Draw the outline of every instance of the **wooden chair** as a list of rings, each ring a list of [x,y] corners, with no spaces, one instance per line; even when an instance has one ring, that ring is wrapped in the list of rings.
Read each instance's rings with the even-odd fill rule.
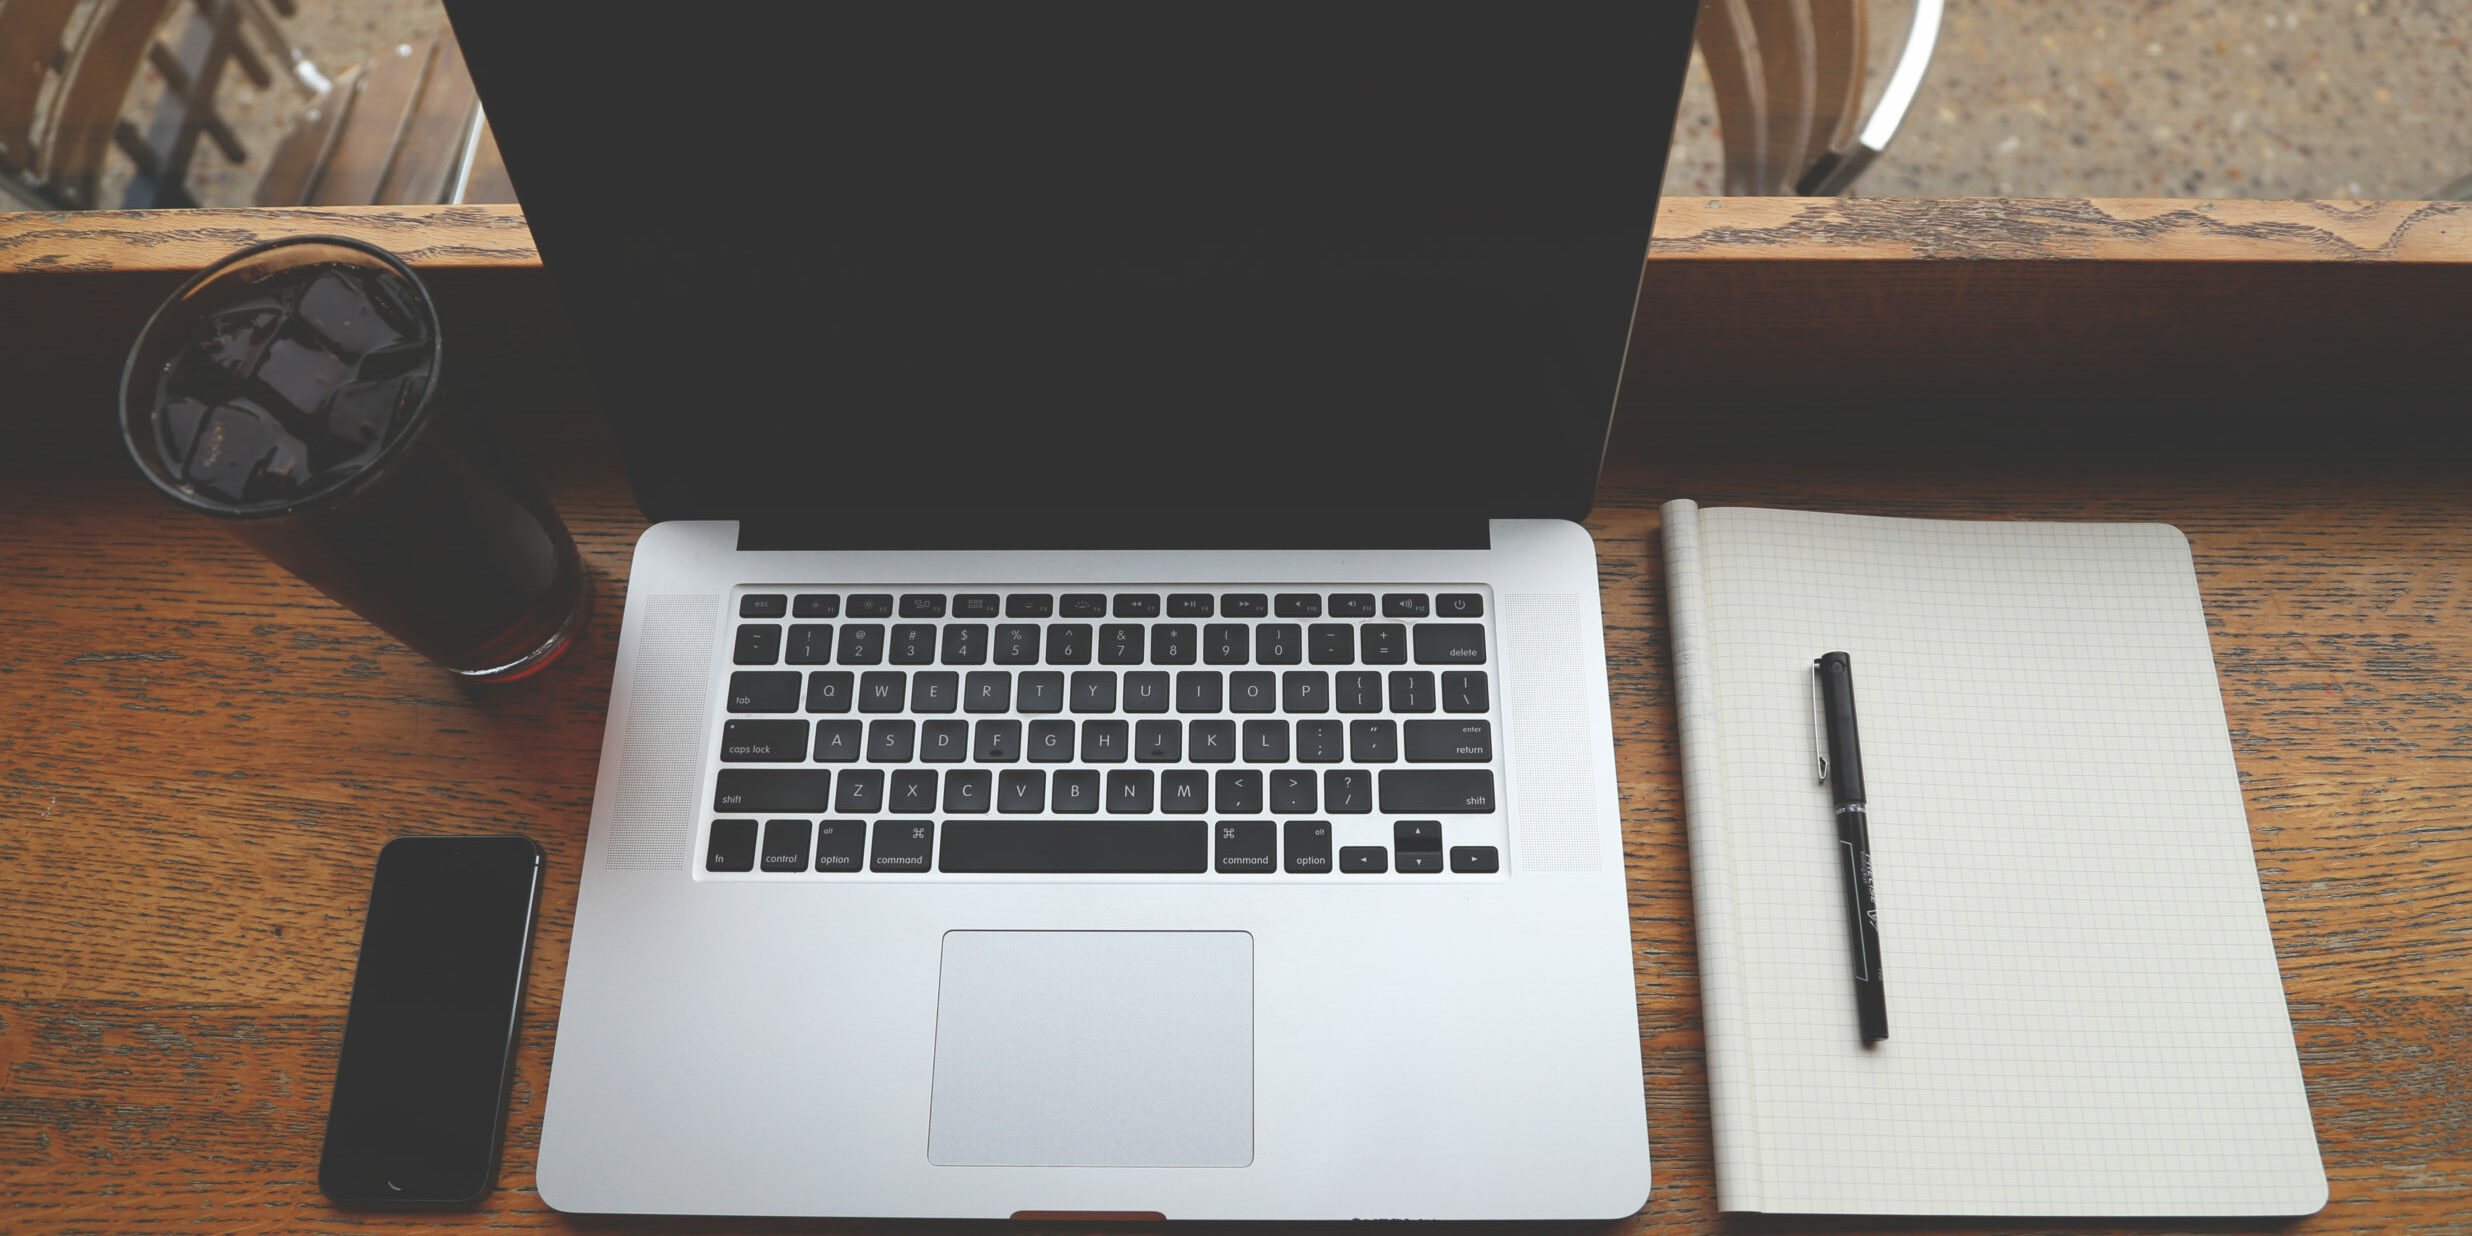
[[[196,205],[184,182],[200,139],[210,140],[234,163],[248,155],[240,140],[214,109],[214,95],[234,64],[259,89],[275,84],[269,61],[280,56],[304,93],[324,82],[276,26],[268,6],[289,16],[295,0],[96,0],[81,11],[79,0],[0,0],[0,192],[19,206],[41,209],[135,208]],[[127,96],[140,71],[150,64],[162,77],[165,90],[143,128],[121,119]],[[98,201],[106,157],[117,147],[137,169],[120,203]]]
[[[310,105],[302,120],[275,149],[255,194],[259,205],[514,203],[516,198],[455,38],[450,30],[396,48],[342,73]]]
[[[1696,40],[1714,84],[1725,164],[1725,191],[1730,195],[1834,195],[1845,191],[1894,136],[1928,64],[1941,21],[1943,0],[1915,0],[1912,24],[1899,59],[1869,117],[1857,120],[1866,88],[1867,0],[1702,0]]]

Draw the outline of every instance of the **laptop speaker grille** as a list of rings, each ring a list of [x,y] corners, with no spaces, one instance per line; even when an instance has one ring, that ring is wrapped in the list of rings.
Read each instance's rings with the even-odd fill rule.
[[[631,680],[632,692],[611,816],[606,866],[613,868],[673,868],[688,865],[697,822],[696,801],[713,644],[721,610],[719,599],[707,596],[650,597],[644,601]]]
[[[1519,763],[1509,799],[1514,842],[1520,870],[1542,872],[1584,872],[1598,870],[1603,848],[1594,806],[1598,774],[1585,711],[1577,704],[1592,691],[1583,672],[1583,607],[1580,599],[1566,594],[1509,594],[1502,597],[1506,707],[1517,737]]]

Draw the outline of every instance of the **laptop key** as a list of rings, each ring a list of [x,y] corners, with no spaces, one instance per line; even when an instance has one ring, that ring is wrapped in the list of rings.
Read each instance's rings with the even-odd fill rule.
[[[1411,720],[1404,723],[1403,750],[1407,761],[1413,763],[1486,763],[1493,757],[1490,722],[1483,720]]]
[[[1258,663],[1268,665],[1291,665],[1302,661],[1302,628],[1297,624],[1274,624],[1260,624],[1255,633],[1255,652]]]
[[[1054,812],[1070,814],[1089,814],[1098,812],[1101,798],[1099,771],[1085,769],[1058,771],[1055,776],[1054,799]]]
[[[1083,761],[1090,763],[1122,763],[1128,759],[1130,748],[1129,728],[1126,722],[1119,720],[1091,720],[1083,723],[1081,739]]]
[[[1340,850],[1340,870],[1345,873],[1360,874],[1379,874],[1387,872],[1387,852],[1383,846],[1342,846]]]
[[[1086,624],[1055,624],[1047,628],[1046,662],[1052,665],[1081,665],[1090,663],[1093,627]]]
[[[869,722],[867,743],[868,747],[867,759],[868,763],[907,763],[914,757],[916,736],[915,722],[907,719],[885,719]]]
[[[844,665],[870,665],[882,663],[886,627],[879,624],[845,624],[839,629],[837,661]]]
[[[1162,598],[1157,594],[1117,594],[1114,598],[1114,615],[1118,617],[1151,618],[1159,616]]]
[[[1313,820],[1292,820],[1284,825],[1285,859],[1284,870],[1292,874],[1325,874],[1332,870],[1331,827],[1327,821]]]
[[[780,625],[768,623],[740,625],[736,630],[733,658],[737,665],[768,665],[776,663],[779,659],[783,633]]]
[[[1274,815],[1301,815],[1318,811],[1317,776],[1309,769],[1284,769],[1273,772],[1269,778],[1269,812]]]
[[[1262,810],[1264,777],[1261,770],[1220,770],[1214,776],[1214,787],[1218,811],[1223,814],[1240,815],[1260,814]]]
[[[1344,723],[1334,720],[1301,720],[1295,723],[1296,759],[1310,763],[1335,763],[1344,760]]]
[[[1061,598],[1060,615],[1066,617],[1104,617],[1107,613],[1107,598],[1101,594],[1066,594]]]
[[[1374,617],[1377,613],[1375,599],[1372,594],[1334,594],[1329,599],[1329,614],[1334,617]]]
[[[972,713],[1000,713],[1010,710],[1012,677],[1008,671],[973,671],[966,676],[963,689],[963,708]]]
[[[1162,874],[1197,874],[1208,870],[1208,826],[1201,820],[1091,820],[947,821],[940,870],[953,873]]]
[[[1395,849],[1402,852],[1413,851],[1428,851],[1439,853],[1442,847],[1442,828],[1438,820],[1398,820],[1393,824],[1393,840]]]
[[[889,662],[898,665],[925,665],[934,663],[936,647],[936,627],[926,624],[897,624],[892,629]]]
[[[1182,759],[1182,726],[1180,722],[1169,720],[1142,720],[1135,725],[1134,748],[1136,761],[1146,763],[1177,763]]]
[[[1286,593],[1276,595],[1275,612],[1282,617],[1319,617],[1322,613],[1322,599],[1319,594],[1305,593]]]
[[[1136,624],[1104,624],[1099,628],[1098,659],[1101,664],[1114,665],[1140,664],[1142,660],[1143,628]]]
[[[948,665],[976,665],[985,663],[988,655],[988,627],[980,624],[955,623],[946,625],[942,632],[941,662]]]
[[[930,821],[884,819],[875,822],[870,867],[872,871],[882,873],[921,872],[932,870],[935,825]]]
[[[1407,638],[1405,625],[1393,623],[1372,623],[1360,627],[1362,659],[1365,664],[1405,664],[1407,660]]]
[[[1037,663],[1039,647],[1039,627],[1034,624],[1002,624],[995,627],[993,657],[994,663],[1001,665],[1024,665]]]
[[[1075,749],[1075,724],[1066,720],[1040,720],[1029,723],[1026,753],[1028,760],[1035,763],[1066,763],[1073,761]]]
[[[1429,599],[1425,594],[1409,593],[1384,594],[1382,600],[1384,617],[1419,618],[1427,616],[1429,609]]]
[[[936,804],[936,791],[940,776],[935,771],[922,769],[906,769],[893,772],[889,782],[890,795],[887,810],[902,814],[924,814],[934,812]]]
[[[1455,713],[1485,712],[1489,707],[1489,686],[1485,671],[1443,672],[1441,676],[1441,694],[1444,711]]]
[[[1147,815],[1153,813],[1155,804],[1155,777],[1150,769],[1124,769],[1107,772],[1107,810],[1109,814],[1128,815]]]
[[[1276,676],[1268,672],[1237,672],[1230,676],[1231,697],[1230,710],[1237,713],[1267,713],[1276,710]]]
[[[850,769],[842,772],[836,780],[834,810],[835,814],[870,816],[881,814],[886,773],[878,769]]]
[[[994,594],[962,594],[954,597],[951,613],[954,618],[992,618],[998,616],[1000,605],[999,597]]]
[[[815,826],[813,871],[822,872],[849,872],[858,870],[863,856],[865,822],[852,820],[821,820]]]
[[[1428,713],[1435,710],[1435,675],[1430,671],[1392,671],[1389,675],[1389,695],[1390,711],[1397,713]]]
[[[1485,611],[1481,594],[1457,594],[1445,593],[1436,597],[1435,616],[1445,618],[1472,618],[1481,617]]]
[[[1215,665],[1243,665],[1249,660],[1249,628],[1242,624],[1214,624],[1206,625],[1203,634],[1203,658],[1205,663]]]
[[[944,810],[949,813],[986,813],[990,809],[993,773],[987,770],[973,769],[954,769],[945,774],[944,797]]]
[[[1276,870],[1275,835],[1273,825],[1268,821],[1222,821],[1216,827],[1214,860],[1216,871],[1226,874],[1267,874]]]
[[[900,600],[900,616],[907,618],[939,618],[945,616],[947,605],[946,597],[940,594],[904,594]]]
[[[1494,778],[1491,770],[1382,770],[1379,776],[1379,806],[1384,814],[1417,814],[1490,813],[1495,807]]]
[[[1438,873],[1443,870],[1444,855],[1437,851],[1430,852],[1400,850],[1396,855],[1396,870],[1403,874],[1421,874]]]
[[[785,617],[787,612],[787,598],[785,594],[751,594],[742,596],[739,616],[743,618],[762,618],[775,619]]]
[[[907,693],[907,675],[901,671],[870,671],[860,676],[858,706],[861,713],[888,713],[901,711],[906,701]]]
[[[925,722],[921,728],[919,760],[931,763],[957,763],[966,761],[969,754],[969,722],[957,720],[935,720]]]
[[[1354,721],[1350,723],[1350,737],[1353,763],[1391,763],[1397,761],[1398,755],[1396,722],[1387,719]]]
[[[1035,814],[1045,810],[1045,770],[1027,769],[1007,769],[1000,774],[997,787],[997,805],[999,813],[1016,814]]]
[[[765,813],[788,812],[821,812],[830,809],[832,774],[829,770],[767,770],[735,769],[721,771],[718,778],[713,810]]]
[[[796,712],[798,708],[800,688],[799,673],[787,671],[736,671],[731,674],[728,696],[728,711],[742,713]]]
[[[1372,810],[1372,775],[1368,770],[1350,769],[1346,770],[1330,770],[1324,773],[1325,810],[1335,814],[1366,814]]]
[[[1448,850],[1450,869],[1453,873],[1473,874],[1489,874],[1499,871],[1498,850],[1491,846],[1454,846]]]
[[[1223,673],[1215,670],[1181,671],[1176,675],[1176,711],[1187,714],[1207,714],[1220,712],[1223,706],[1224,686]]]
[[[1383,690],[1380,673],[1376,671],[1343,671],[1336,675],[1336,703],[1338,711],[1345,713],[1373,713],[1381,711],[1383,703]]]
[[[1012,763],[1020,760],[1022,752],[1022,723],[1015,720],[982,720],[977,723],[973,753],[974,763]]]
[[[1486,660],[1484,626],[1476,623],[1444,623],[1428,622],[1417,624],[1414,629],[1415,660],[1419,664],[1481,664]]]
[[[1161,665],[1185,665],[1194,663],[1196,655],[1197,631],[1193,624],[1163,623],[1151,627],[1151,663]]]
[[[1328,712],[1330,696],[1329,676],[1326,671],[1286,671],[1282,677],[1282,710],[1292,714],[1308,714]]]
[[[890,618],[893,614],[894,603],[891,594],[857,594],[849,597],[846,605],[848,616],[855,618]]]
[[[826,664],[832,660],[833,646],[832,628],[830,624],[802,623],[789,626],[786,659],[789,664]]]
[[[1116,676],[1113,671],[1076,671],[1071,677],[1071,709],[1077,713],[1104,713],[1116,711]]]
[[[814,761],[821,763],[853,762],[859,759],[863,742],[862,724],[856,720],[836,721],[819,720],[815,724]]]
[[[1063,710],[1065,689],[1065,679],[1063,673],[1050,671],[1023,672],[1019,677],[1015,709],[1026,714],[1053,714]]]
[[[798,618],[834,618],[839,616],[841,608],[841,598],[836,594],[799,594],[793,601],[792,616]]]
[[[1013,618],[1044,618],[1052,616],[1055,598],[1050,594],[1022,593],[1006,595],[1005,603],[1005,616]]]
[[[786,720],[730,720],[725,722],[720,757],[725,762],[801,762],[805,759],[808,735],[808,723],[802,719]]]
[[[912,678],[911,710],[920,713],[951,713],[957,706],[960,690],[959,675],[951,671],[921,671]]]
[[[1166,613],[1172,617],[1190,617],[1207,618],[1213,616],[1214,610],[1213,597],[1209,594],[1170,594],[1167,598]]]
[[[1160,808],[1162,812],[1172,814],[1198,814],[1207,812],[1209,799],[1209,773],[1199,770],[1171,770],[1160,773]]]
[[[807,680],[806,711],[820,713],[846,713],[851,709],[854,690],[854,677],[849,671],[810,671]]]
[[[1290,759],[1290,743],[1288,722],[1281,720],[1247,721],[1243,724],[1243,757],[1246,763],[1281,763]]]
[[[1266,594],[1228,594],[1221,597],[1220,607],[1224,616],[1231,618],[1259,618],[1269,616],[1269,601]]]
[[[746,872],[754,869],[758,846],[757,821],[752,819],[717,819],[712,822],[707,849],[706,870],[713,872]]]
[[[1157,714],[1169,711],[1173,691],[1169,675],[1164,672],[1127,672],[1123,678],[1123,711],[1136,714]]]
[[[1231,763],[1236,757],[1236,723],[1228,720],[1196,720],[1189,725],[1190,761],[1196,763]]]
[[[1353,662],[1355,637],[1353,629],[1345,624],[1331,624],[1317,623],[1310,626],[1308,633],[1308,657],[1311,663],[1319,665],[1345,665]]]

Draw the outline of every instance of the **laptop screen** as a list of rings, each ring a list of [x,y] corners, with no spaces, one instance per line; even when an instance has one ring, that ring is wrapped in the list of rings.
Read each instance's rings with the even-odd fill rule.
[[[1576,517],[1587,510],[1614,402],[1696,6],[1680,0],[1612,6],[889,4],[673,8],[655,22],[594,10],[462,0],[448,4],[492,123],[648,515],[657,519],[848,511],[1085,511],[1131,520],[1158,511],[1431,510]]]

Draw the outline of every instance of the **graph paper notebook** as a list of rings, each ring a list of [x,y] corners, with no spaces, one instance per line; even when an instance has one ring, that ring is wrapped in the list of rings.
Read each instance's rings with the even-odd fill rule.
[[[2319,1210],[2328,1196],[2258,879],[2194,570],[2185,539],[2169,525],[1905,520],[1758,509],[1707,509],[1679,500],[1663,508],[1720,1204],[1728,1212],[2078,1216],[2298,1215]],[[1829,790],[1817,780],[1811,661],[1832,649],[1850,653],[1868,801],[1890,1039],[1865,1048],[1858,1035],[1845,897]]]

